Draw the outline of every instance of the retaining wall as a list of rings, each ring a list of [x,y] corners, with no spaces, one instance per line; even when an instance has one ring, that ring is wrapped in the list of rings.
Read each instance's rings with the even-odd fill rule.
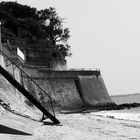
[[[55,110],[69,110],[80,109],[82,106],[83,105],[75,84],[74,80],[70,79],[46,79],[42,78],[44,79],[37,78],[39,79],[35,79],[36,83],[40,85],[45,92],[51,97]],[[24,84],[26,85],[29,92],[33,94],[36,99],[41,102],[41,104],[47,108],[49,111],[50,109],[49,98],[36,86],[30,81],[29,80],[25,78],[24,80]]]
[[[78,76],[77,84],[79,88],[79,92],[83,101],[86,106],[103,106],[108,105],[112,103],[113,103],[113,102],[108,94],[108,93],[103,80],[101,76],[95,77],[97,76],[91,75],[92,76],[88,76],[84,75],[86,76]]]
[[[99,71],[51,71],[39,69],[36,69],[24,67],[24,69],[29,75],[32,78],[47,92],[52,99],[55,109],[56,110],[71,110],[80,109],[84,107],[98,107],[103,106],[114,105],[114,103],[110,98],[106,89],[106,87],[102,78]],[[40,93],[41,91],[37,89],[37,87],[31,84],[26,78],[27,77],[23,77],[23,78],[25,82],[24,83],[28,90],[37,97],[48,110],[48,100],[44,95]],[[43,97],[39,97],[41,96],[39,94],[43,95]]]

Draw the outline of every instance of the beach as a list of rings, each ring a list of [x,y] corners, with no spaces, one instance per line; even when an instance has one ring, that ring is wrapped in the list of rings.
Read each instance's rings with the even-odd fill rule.
[[[60,120],[61,124],[59,125],[53,125],[53,123],[48,119],[44,120],[44,122],[35,121],[31,119],[23,117],[8,111],[2,111],[5,113],[1,114],[0,121],[0,139],[3,140],[139,140],[140,138],[140,106],[135,108],[119,110],[111,110],[107,111],[107,110],[102,111],[94,110],[89,113],[84,113],[62,114],[56,114],[56,117]],[[32,117],[38,119],[41,115],[38,113],[28,111],[26,114]],[[121,99],[123,98],[122,96]],[[125,99],[124,102],[125,104]]]
[[[20,133],[16,132],[12,134],[7,132],[0,133],[0,139],[3,140],[131,140],[139,140],[140,138],[140,108],[132,108],[134,109],[129,109],[113,111],[104,111],[87,113],[65,114],[57,114],[57,118],[60,120],[61,124],[57,126],[52,124],[47,118],[44,123],[35,121],[23,117],[12,114],[9,112],[4,115],[0,118],[0,123],[2,126],[6,126],[20,132]]]

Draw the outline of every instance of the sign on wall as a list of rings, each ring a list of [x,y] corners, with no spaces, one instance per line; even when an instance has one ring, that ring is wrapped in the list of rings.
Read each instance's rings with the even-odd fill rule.
[[[18,48],[17,49],[17,54],[24,62],[25,60],[25,56],[23,52]]]

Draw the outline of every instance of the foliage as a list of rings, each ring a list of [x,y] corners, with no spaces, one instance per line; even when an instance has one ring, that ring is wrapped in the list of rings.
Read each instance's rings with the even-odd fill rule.
[[[0,3],[0,21],[2,22],[3,34],[14,37],[15,36],[21,39],[25,39],[27,43],[30,48],[30,50],[32,46],[30,42],[29,45],[28,42],[37,41],[48,42],[46,43],[42,43],[38,44],[38,48],[40,49],[44,49],[44,51],[48,51],[48,47],[52,56],[53,55],[57,57],[64,57],[72,55],[69,53],[70,47],[67,42],[70,36],[69,33],[69,29],[63,27],[63,19],[59,17],[57,13],[54,8],[51,7],[47,9],[38,10],[35,8],[26,5],[22,5],[16,2],[4,2],[4,1]],[[43,48],[42,46],[41,44],[43,44]]]

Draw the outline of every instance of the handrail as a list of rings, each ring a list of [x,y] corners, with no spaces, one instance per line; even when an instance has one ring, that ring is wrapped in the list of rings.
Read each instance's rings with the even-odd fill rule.
[[[29,79],[42,91],[43,91],[44,94],[49,98],[52,110],[54,116],[55,116],[54,107],[53,109],[52,101],[51,97],[40,87],[37,83],[24,72],[12,59],[7,56],[4,52],[0,50],[1,55],[2,54],[8,59],[17,67],[18,67],[23,74],[25,74],[25,76]]]
[[[98,68],[71,68],[59,70],[55,70],[54,68],[48,68],[47,66],[41,65],[43,66],[39,65],[25,64],[24,65],[25,67],[29,67],[33,68],[42,69],[54,71],[100,71],[100,69]]]
[[[71,71],[100,71],[100,69],[98,68],[71,68],[67,70]]]

